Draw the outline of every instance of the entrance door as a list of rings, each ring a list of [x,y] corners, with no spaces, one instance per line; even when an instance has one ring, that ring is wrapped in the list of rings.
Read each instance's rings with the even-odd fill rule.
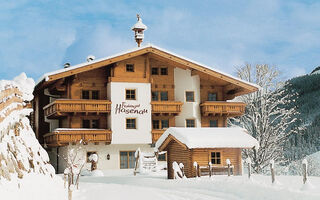
[[[135,155],[134,157],[135,152],[133,151],[120,151],[120,169],[123,169],[134,168],[135,164]]]

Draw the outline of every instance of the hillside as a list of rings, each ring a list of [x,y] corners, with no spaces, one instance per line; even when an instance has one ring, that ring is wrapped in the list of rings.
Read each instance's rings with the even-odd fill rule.
[[[301,127],[305,127],[305,129],[301,135],[293,135],[290,139],[286,146],[286,155],[290,160],[294,160],[299,159],[307,155],[311,154],[320,150],[320,102],[319,104],[320,96],[320,74],[314,74],[310,75],[306,75],[294,78],[288,81],[289,88],[291,92],[297,92],[298,97],[294,103],[293,101],[293,105],[297,106],[297,108],[300,113],[299,117],[302,121]]]

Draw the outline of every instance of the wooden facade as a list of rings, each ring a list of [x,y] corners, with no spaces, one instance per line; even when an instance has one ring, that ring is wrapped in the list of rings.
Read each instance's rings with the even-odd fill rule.
[[[152,120],[169,120],[169,126],[175,126],[175,117],[182,112],[183,102],[176,100],[175,93],[175,79],[174,74],[175,68],[179,68],[190,70],[192,76],[199,76],[200,80],[201,118],[201,127],[210,127],[212,120],[217,120],[217,126],[222,127],[226,126],[227,117],[243,115],[244,109],[244,104],[226,102],[226,100],[231,99],[235,96],[252,92],[258,90],[256,87],[210,69],[152,46],[150,46],[97,61],[89,62],[78,67],[51,74],[45,79],[38,83],[34,91],[35,98],[33,104],[34,109],[35,131],[40,143],[56,145],[61,143],[65,144],[84,137],[83,134],[91,138],[95,138],[91,132],[85,132],[72,135],[70,131],[64,134],[60,133],[55,133],[47,120],[58,120],[58,126],[54,128],[83,128],[84,120],[100,120],[96,128],[107,130],[112,127],[108,127],[107,120],[110,114],[112,102],[108,96],[107,84],[111,82],[144,83],[151,83],[151,93],[155,94],[151,102],[152,116]],[[159,127],[151,131],[152,137],[152,143],[155,143],[165,130],[165,128]],[[98,141],[110,142],[112,132],[107,132],[105,138]],[[212,100],[212,95],[216,93],[216,99]],[[127,65],[131,65],[131,70],[127,69]]]

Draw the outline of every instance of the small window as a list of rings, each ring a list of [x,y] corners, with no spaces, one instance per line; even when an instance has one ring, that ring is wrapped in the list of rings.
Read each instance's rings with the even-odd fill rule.
[[[152,120],[152,123],[153,129],[160,129],[160,125],[159,120]]]
[[[158,161],[166,161],[166,153],[161,153],[163,154],[158,154]]]
[[[161,128],[164,129],[169,128],[169,120],[161,120]]]
[[[135,100],[136,98],[136,91],[135,90],[127,89],[126,92],[126,100]]]
[[[195,127],[195,120],[193,119],[187,119],[186,122],[186,127]]]
[[[221,164],[221,153],[219,152],[211,152],[211,163],[214,164]]]
[[[153,67],[152,69],[151,67],[151,74],[154,75],[158,75],[159,73],[159,68],[157,68]]]
[[[126,129],[136,129],[136,119],[134,118],[127,118],[126,121]]]
[[[90,128],[90,120],[82,120],[82,128]]]
[[[152,101],[158,101],[159,100],[159,96],[158,98],[159,95],[159,92],[155,91],[153,91],[152,94]]]
[[[87,90],[82,90],[82,99],[90,99],[90,92]]]
[[[161,75],[168,75],[168,68],[161,68]]]
[[[89,161],[89,157],[93,154],[97,154],[98,156],[97,152],[93,151],[89,151],[91,152],[87,152],[87,162],[91,162]]]
[[[161,97],[161,101],[168,101],[168,92],[166,91],[161,91],[160,95],[161,93],[160,97],[161,95],[160,99]]]
[[[98,100],[99,98],[99,91],[98,90],[94,90],[93,92],[92,90],[92,99],[94,99]]]
[[[215,93],[208,93],[208,101],[217,101],[217,94]]]
[[[186,91],[186,102],[194,102],[194,92],[192,91]]]
[[[126,64],[126,71],[129,72],[134,72],[134,64]]]
[[[99,127],[99,120],[92,120],[92,126],[90,127],[98,129]]]
[[[216,120],[210,120],[209,123],[210,127],[218,127],[218,121]]]

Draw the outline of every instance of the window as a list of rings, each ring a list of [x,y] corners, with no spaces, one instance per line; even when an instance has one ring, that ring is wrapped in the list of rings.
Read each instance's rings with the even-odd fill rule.
[[[90,120],[82,120],[82,128],[90,128]]]
[[[98,90],[94,90],[93,92],[92,90],[92,99],[94,99],[98,100],[99,98],[99,91]]]
[[[91,90],[93,91],[87,90],[82,90],[82,99],[99,99],[99,90]]]
[[[136,129],[136,119],[134,118],[127,118],[126,121],[126,129]]]
[[[208,101],[217,101],[217,94],[215,93],[208,93]]]
[[[99,120],[92,120],[91,127],[91,128],[95,128],[98,129],[99,127]]]
[[[152,101],[158,101],[159,99],[159,92],[155,91],[153,91],[152,94]]]
[[[212,127],[218,127],[218,120],[210,120],[209,122],[209,126]]]
[[[91,162],[89,160],[89,157],[93,154],[97,154],[98,156],[97,152],[93,151],[89,151],[91,152],[87,152],[87,160],[86,158],[87,162]]]
[[[214,164],[221,164],[221,153],[219,152],[211,152],[211,163]]]
[[[133,89],[126,89],[126,100],[135,100],[136,98],[136,91]]]
[[[169,120],[161,120],[161,128],[164,129],[169,128]]]
[[[129,72],[134,72],[134,64],[126,64],[126,71]]]
[[[120,169],[124,169],[133,168],[135,167],[135,155],[134,157],[135,152],[133,151],[120,151]]]
[[[158,75],[159,73],[159,69],[154,67],[152,68],[151,69],[151,74],[154,75]]]
[[[82,99],[90,99],[90,92],[87,90],[82,90]]]
[[[168,92],[166,91],[161,91],[160,95],[161,93],[160,97],[161,101],[168,101]]]
[[[186,119],[186,127],[195,127],[195,120],[193,119]]]
[[[192,91],[186,91],[186,101],[189,102],[194,102],[194,92]]]
[[[153,129],[160,129],[160,124],[159,120],[152,120],[152,123]]]
[[[166,161],[166,153],[161,153],[163,154],[158,154],[158,161]]]
[[[162,75],[168,75],[168,68],[161,68],[161,72],[160,70],[161,74]]]
[[[82,128],[97,128],[101,127],[99,126],[100,122],[99,124],[99,119],[95,120],[93,120],[83,119],[82,122]]]

